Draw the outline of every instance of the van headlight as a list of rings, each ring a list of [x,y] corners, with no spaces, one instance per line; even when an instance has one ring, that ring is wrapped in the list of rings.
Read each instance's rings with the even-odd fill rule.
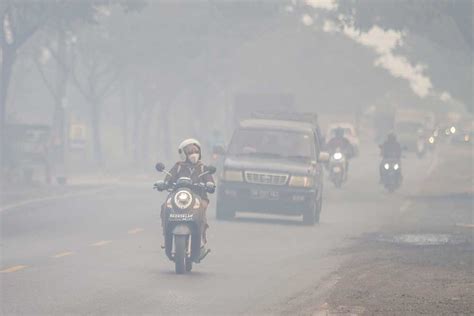
[[[225,181],[234,182],[243,182],[243,176],[241,171],[233,170],[224,170],[223,176],[223,180]]]
[[[292,176],[289,182],[289,186],[294,187],[302,187],[306,188],[313,187],[314,183],[314,179],[312,177],[304,176]]]
[[[399,164],[395,163],[397,164],[394,164],[394,168],[393,166],[394,170],[398,170],[399,168]]]
[[[390,167],[391,166],[387,163],[386,164],[385,162],[384,167],[387,171]]]

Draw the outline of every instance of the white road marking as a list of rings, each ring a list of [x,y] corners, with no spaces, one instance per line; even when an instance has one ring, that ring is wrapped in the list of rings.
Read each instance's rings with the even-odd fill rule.
[[[458,227],[469,228],[474,228],[474,224],[464,223],[456,223],[457,228]]]
[[[129,229],[128,234],[136,234],[144,231],[144,229],[142,228],[135,228],[130,230]]]
[[[0,271],[0,273],[11,273],[16,272],[25,268],[27,268],[27,266],[25,265],[16,265],[18,266],[13,266]]]
[[[73,252],[63,252],[52,256],[52,258],[59,258],[72,255],[75,253]]]
[[[95,190],[90,190],[74,193],[69,193],[62,195],[57,195],[48,197],[32,199],[23,201],[16,203],[11,204],[0,207],[0,212],[3,212],[12,209],[31,204],[39,202],[51,201],[55,200],[71,198],[88,195],[92,195],[109,189],[113,188],[113,186],[109,186],[107,187],[102,188]]]
[[[111,243],[113,241],[109,240],[101,240],[103,241],[99,241],[91,245],[92,246],[93,246],[97,247],[106,245]]]

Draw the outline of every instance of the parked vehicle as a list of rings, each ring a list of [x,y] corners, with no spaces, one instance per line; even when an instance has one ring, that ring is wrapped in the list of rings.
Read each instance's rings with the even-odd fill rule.
[[[45,183],[50,183],[52,175],[51,170],[51,154],[52,150],[51,141],[51,129],[48,125],[30,124],[8,124],[6,127],[6,135],[5,139],[6,143],[4,166],[8,180],[14,182],[30,183],[36,179],[40,179],[35,175],[39,172],[43,177]]]

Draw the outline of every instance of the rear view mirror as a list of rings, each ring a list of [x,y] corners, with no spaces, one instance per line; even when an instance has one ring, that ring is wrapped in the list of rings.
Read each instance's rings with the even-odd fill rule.
[[[225,151],[224,147],[220,146],[214,146],[213,149],[213,153],[217,155],[225,155]]]
[[[163,172],[165,169],[165,165],[162,163],[160,162],[155,165],[155,169],[159,172]]]
[[[323,163],[324,163],[328,162],[330,158],[330,154],[327,152],[320,152],[318,159],[318,162]]]
[[[212,175],[213,174],[216,172],[216,167],[212,166],[208,166],[207,168],[208,174]]]

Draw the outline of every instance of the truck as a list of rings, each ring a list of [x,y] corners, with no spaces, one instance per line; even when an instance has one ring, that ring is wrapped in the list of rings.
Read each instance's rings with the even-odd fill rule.
[[[406,150],[417,153],[417,155],[422,156],[426,151],[426,142],[432,132],[435,128],[435,116],[432,112],[413,109],[397,109],[395,116],[394,130],[400,143]]]

